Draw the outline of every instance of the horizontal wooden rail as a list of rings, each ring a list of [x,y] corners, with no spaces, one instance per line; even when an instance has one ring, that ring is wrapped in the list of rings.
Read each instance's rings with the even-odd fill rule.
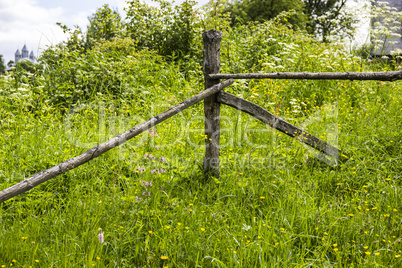
[[[321,80],[368,80],[391,81],[402,80],[402,70],[398,71],[384,72],[333,72],[311,73],[302,72],[276,73],[251,73],[229,74],[220,73],[218,74],[208,74],[211,79],[274,79],[298,79]]]
[[[324,141],[323,141],[301,129],[278,117],[272,114],[266,110],[259,106],[253,103],[246,100],[233,95],[224,91],[220,91],[218,94],[217,99],[220,103],[228,105],[239,110],[247,113],[255,117],[273,128],[278,130],[282,132],[291,137],[297,138],[300,141],[327,155],[338,158],[341,154],[340,150]]]
[[[232,84],[234,80],[230,79],[213,86],[194,96],[186,100],[164,112],[151,118],[145,122],[134,127],[99,145],[98,145],[78,156],[68,160],[53,167],[35,174],[31,177],[20,182],[6,189],[0,191],[0,203],[1,203],[15,196],[25,192],[38,185],[44,182],[79,166],[122,144],[145,131],[186,109],[204,99],[218,92],[224,88]]]

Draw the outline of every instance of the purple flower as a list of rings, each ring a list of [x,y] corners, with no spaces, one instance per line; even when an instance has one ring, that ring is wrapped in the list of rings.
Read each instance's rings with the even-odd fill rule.
[[[153,170],[151,170],[151,174],[153,174],[158,170],[155,169]]]
[[[152,136],[158,135],[155,128],[151,129],[150,130],[149,128],[148,133]]]
[[[140,172],[141,173],[146,171],[146,169],[141,167],[134,170],[137,172]]]
[[[156,150],[159,150],[159,147],[155,147]]]
[[[163,157],[161,157],[160,160],[162,162],[167,162],[167,160]]]
[[[104,242],[104,236],[101,228],[99,228],[99,232],[98,237],[100,244],[103,244]]]
[[[136,196],[135,199],[136,202],[140,202],[142,199],[141,198]]]

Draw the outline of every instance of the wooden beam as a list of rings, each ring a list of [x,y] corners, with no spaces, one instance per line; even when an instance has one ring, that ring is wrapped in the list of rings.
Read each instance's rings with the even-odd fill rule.
[[[15,196],[25,192],[38,185],[44,182],[79,166],[122,144],[145,131],[162,122],[174,115],[186,109],[204,99],[218,92],[222,89],[232,84],[234,79],[230,79],[213,86],[198,94],[186,100],[164,112],[151,118],[145,122],[138,125],[97,146],[96,146],[80,155],[48,169],[35,174],[31,177],[20,182],[4,190],[0,191],[0,203],[1,203]]]
[[[233,95],[224,91],[220,91],[217,98],[220,103],[228,105],[234,108],[247,113],[267,124],[273,128],[278,130],[291,137],[296,138],[300,141],[323,153],[327,154],[326,155],[338,158],[341,152],[339,149],[323,141],[301,129],[278,117],[272,114],[266,110],[259,106],[253,103],[246,100]]]
[[[368,80],[391,81],[402,80],[402,70],[398,71],[384,72],[333,72],[311,73],[300,72],[288,73],[252,73],[230,74],[211,74],[208,76],[212,79],[227,79],[231,78],[236,79],[292,79],[325,80]]]
[[[209,97],[204,100],[205,130],[205,153],[203,165],[204,174],[206,178],[211,176],[215,177],[219,177],[220,173],[219,168],[219,151],[220,129],[220,104],[216,99],[216,94]],[[208,88],[220,82],[219,79],[211,78],[207,75],[212,74],[219,73],[220,65],[220,45],[222,37],[222,31],[210,30],[203,33],[203,40],[204,44],[203,55],[203,67],[205,83],[205,88]]]

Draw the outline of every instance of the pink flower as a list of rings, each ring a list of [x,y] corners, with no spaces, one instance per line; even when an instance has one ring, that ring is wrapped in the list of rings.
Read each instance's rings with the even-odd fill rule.
[[[103,244],[104,242],[104,236],[101,228],[99,228],[99,232],[98,237],[100,244]]]

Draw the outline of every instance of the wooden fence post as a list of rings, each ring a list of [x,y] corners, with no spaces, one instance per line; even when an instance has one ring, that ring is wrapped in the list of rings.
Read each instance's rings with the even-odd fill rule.
[[[204,173],[206,177],[219,177],[220,173],[219,168],[219,150],[220,128],[220,104],[217,100],[217,93],[204,99],[205,129],[205,155],[203,165]],[[220,65],[220,45],[222,37],[222,31],[208,30],[203,33],[203,40],[204,44],[203,55],[203,68],[205,83],[205,89],[219,83],[219,79],[212,79],[207,75],[212,74],[219,73]]]

